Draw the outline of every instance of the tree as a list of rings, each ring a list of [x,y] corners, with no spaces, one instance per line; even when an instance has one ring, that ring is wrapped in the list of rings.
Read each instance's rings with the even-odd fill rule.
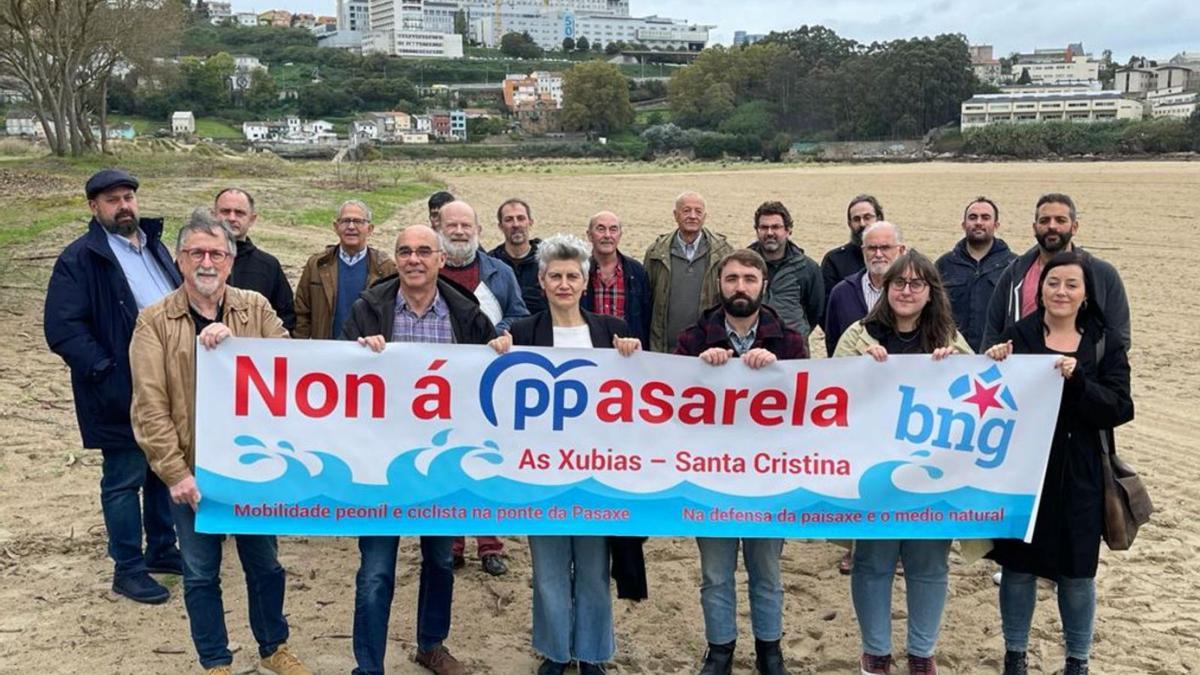
[[[580,36],[575,42],[577,50],[581,52],[589,51],[590,47],[590,43],[586,36]]]
[[[251,73],[251,81],[244,98],[246,108],[257,113],[265,113],[278,106],[279,90],[274,78],[264,71],[256,70]]]
[[[512,58],[525,59],[537,59],[542,57],[544,52],[527,32],[520,33],[510,32],[502,36],[500,48],[501,53]]]
[[[604,48],[604,53],[609,56],[614,56],[620,53],[623,48],[623,43],[617,41],[613,41],[606,44]]]
[[[625,130],[633,122],[634,112],[629,99],[628,88],[625,78],[616,66],[602,61],[590,61],[575,65],[565,73],[563,88],[563,120],[566,128],[596,133],[611,134]]]
[[[1027,85],[1032,83],[1032,78],[1030,75],[1028,68],[1022,68],[1022,72],[1016,83],[1020,85]]]
[[[562,44],[562,50],[565,52],[570,52],[574,50],[576,46],[575,42],[573,38],[568,36],[563,39]]]
[[[453,14],[453,33],[466,36],[468,32],[468,22],[465,10],[459,9]]]

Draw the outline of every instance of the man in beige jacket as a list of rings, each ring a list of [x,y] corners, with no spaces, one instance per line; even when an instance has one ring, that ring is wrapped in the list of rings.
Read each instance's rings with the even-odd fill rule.
[[[140,313],[130,346],[133,386],[131,413],[133,432],[152,469],[168,487],[184,565],[184,597],[193,640],[202,666],[210,673],[225,674],[233,672],[220,589],[221,552],[224,535],[195,532],[195,511],[202,498],[194,476],[195,352],[197,342],[211,350],[229,336],[286,338],[287,332],[263,295],[227,286],[237,248],[232,231],[206,207],[195,210],[177,236],[176,257],[184,285]],[[251,628],[259,644],[262,668],[283,675],[310,675],[310,671],[287,649],[288,625],[283,613],[285,574],[277,559],[275,536],[237,536],[237,549],[246,577]]]

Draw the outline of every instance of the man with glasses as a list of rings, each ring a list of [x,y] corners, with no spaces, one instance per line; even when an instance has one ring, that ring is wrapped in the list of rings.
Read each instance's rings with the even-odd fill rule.
[[[133,382],[132,423],[136,438],[153,470],[169,488],[184,564],[184,602],[189,621],[191,636],[201,664],[211,675],[231,675],[233,655],[229,648],[220,580],[224,535],[196,532],[196,510],[203,497],[195,477],[194,426],[196,402],[196,348],[213,349],[226,338],[287,338],[287,332],[263,295],[227,286],[237,245],[229,227],[207,207],[196,208],[179,232],[175,250],[184,285],[141,313],[130,346]],[[290,675],[312,675],[288,647],[289,627],[284,614],[285,570],[278,562],[276,537],[267,535],[236,535],[236,548],[246,582],[249,619],[260,657],[259,671]]]
[[[295,294],[296,325],[292,336],[296,338],[333,339],[340,335],[341,327],[352,305],[362,291],[371,286],[376,280],[396,273],[395,265],[386,254],[367,245],[373,229],[370,209],[363,201],[349,200],[340,205],[333,226],[340,242],[309,258],[301,275]]]
[[[755,229],[757,240],[748,247],[762,256],[767,265],[767,279],[765,303],[777,311],[788,327],[801,333],[807,339],[813,328],[822,322],[825,306],[825,294],[823,276],[816,263],[798,246],[789,239],[793,226],[793,221],[787,208],[781,202],[769,201],[759,206],[755,213]]]
[[[594,313],[615,316],[625,321],[632,335],[640,339],[644,350],[649,347],[650,309],[649,281],[644,267],[640,262],[620,252],[619,247],[623,232],[621,223],[617,215],[609,211],[602,211],[592,216],[588,223],[587,237],[592,245],[592,255],[589,267],[589,278],[580,303],[581,308]]]
[[[831,293],[825,316],[825,339],[828,356],[832,355],[842,334],[850,325],[866,316],[883,294],[882,278],[892,262],[906,251],[899,228],[885,221],[877,221],[863,230],[860,256],[865,267],[837,284]]]
[[[884,220],[884,212],[879,202],[873,195],[861,194],[852,199],[847,208],[847,224],[850,231],[850,241],[826,253],[821,264],[826,297],[824,303],[827,306],[834,287],[842,280],[864,269],[864,263],[861,249],[863,231],[873,223]]]
[[[257,247],[249,238],[249,231],[256,222],[258,217],[254,199],[249,192],[232,186],[219,192],[214,201],[214,211],[229,226],[237,241],[237,252],[229,284],[235,287],[258,292],[266,298],[290,333],[295,327],[295,320],[293,291],[277,258]]]
[[[475,300],[438,276],[446,261],[443,241],[430,227],[416,225],[405,228],[399,235],[395,251],[399,277],[387,280],[364,293],[353,305],[340,339],[353,340],[377,353],[383,351],[387,342],[485,344],[497,335],[492,323],[482,312]],[[356,580],[353,634],[353,648],[357,665],[353,673],[365,675],[383,673],[390,615],[395,586],[398,536],[366,536],[358,538],[361,560]],[[449,635],[454,578],[451,536],[424,536],[420,537],[421,565],[417,605],[417,662],[438,675],[464,675],[466,670],[442,643]]]
[[[170,591],[151,577],[148,572],[182,573],[166,486],[150,470],[136,442],[130,422],[131,386],[129,344],[138,314],[180,285],[180,277],[161,239],[163,220],[138,218],[137,179],[122,171],[109,169],[98,172],[87,181],[85,192],[92,215],[87,232],[70,244],[57,259],[49,283],[44,310],[44,332],[49,348],[64,359],[70,369],[75,406],[83,447],[101,449],[101,504],[108,540],[108,553],[114,564],[112,591],[141,603],[164,603]]]

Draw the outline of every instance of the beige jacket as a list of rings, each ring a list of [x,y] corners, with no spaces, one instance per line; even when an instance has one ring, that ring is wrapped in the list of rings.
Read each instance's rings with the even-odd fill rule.
[[[323,339],[330,335],[337,296],[337,245],[331,245],[323,252],[311,256],[306,263],[294,294],[296,321],[293,337],[299,339],[318,338]],[[370,288],[378,279],[392,275],[397,271],[393,260],[380,250],[368,246],[366,288]],[[331,335],[332,339],[338,339],[338,335]]]
[[[195,463],[194,438],[195,403],[195,365],[196,333],[185,290],[181,287],[140,313],[133,334],[130,350],[133,390],[131,417],[134,434],[152,469],[166,485],[173,486],[193,474]],[[224,313],[222,321],[235,337],[287,338],[288,334],[281,321],[261,294],[226,286],[223,303]]]

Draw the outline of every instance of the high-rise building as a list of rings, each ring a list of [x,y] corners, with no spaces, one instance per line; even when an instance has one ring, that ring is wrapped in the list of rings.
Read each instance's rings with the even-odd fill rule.
[[[364,36],[362,42],[362,53],[381,53],[403,57],[426,58],[457,58],[463,55],[462,35],[426,30],[424,23],[424,0],[370,0],[369,11],[369,29]]]

